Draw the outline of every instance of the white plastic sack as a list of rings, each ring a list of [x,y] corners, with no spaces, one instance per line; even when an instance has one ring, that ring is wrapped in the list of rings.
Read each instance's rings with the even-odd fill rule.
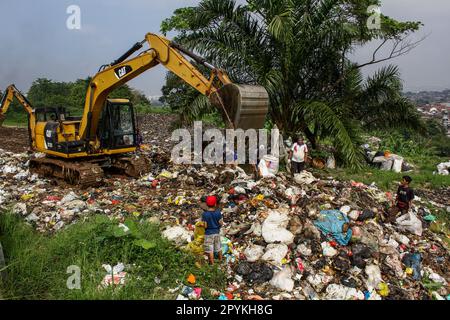
[[[26,215],[27,213],[27,205],[24,203],[16,203],[18,204],[14,205],[13,209],[12,209],[14,214]]]
[[[19,169],[18,168],[13,166],[6,165],[2,168],[3,174],[7,175],[5,174],[12,174],[18,172]]]
[[[323,297],[327,300],[364,300],[365,298],[364,293],[359,290],[341,285],[337,284],[332,284],[327,287],[325,297]]]
[[[306,279],[311,286],[318,292],[319,292],[335,278],[322,272],[319,273],[314,275],[309,275]]]
[[[287,214],[279,211],[271,210],[267,219],[263,222],[262,229],[262,235],[266,243],[280,242],[288,245],[292,243],[294,239],[294,235],[289,231],[286,228],[289,222],[289,218]]]
[[[169,228],[162,233],[163,237],[164,237],[170,241],[172,241],[176,243],[176,244],[180,246],[185,244],[191,242],[191,234],[181,226],[175,226]]]
[[[331,156],[327,159],[326,168],[331,169],[335,169],[336,167],[336,161],[334,157],[335,156]]]
[[[410,211],[406,214],[398,218],[397,219],[396,221],[399,228],[401,230],[407,231],[418,236],[422,236],[423,229],[422,224],[422,222],[418,219],[416,215]]]
[[[378,288],[378,285],[383,281],[382,279],[380,267],[376,265],[369,265],[365,267],[365,272],[368,277],[366,281],[366,286],[369,291],[373,289]]]
[[[351,211],[351,207],[349,206],[344,206],[340,208],[340,211],[345,214],[347,215]]]
[[[383,163],[382,161],[381,170],[387,171],[391,171],[393,167],[394,161],[395,160],[391,159],[389,160],[385,160]]]
[[[71,202],[78,199],[79,198],[72,190],[70,193],[64,196],[60,202],[60,204],[63,204]]]
[[[404,161],[403,158],[396,158],[398,159],[394,159],[393,166],[392,170],[395,172],[400,173],[402,170],[402,166]]]
[[[263,256],[264,252],[264,248],[263,246],[255,245],[251,245],[245,249],[244,254],[248,262],[255,262],[257,261]]]
[[[331,246],[330,245],[328,242],[323,242],[321,245],[323,251],[323,255],[327,257],[332,257],[338,254],[338,251]]]
[[[348,215],[348,216],[351,220],[355,221],[359,218],[360,212],[356,210],[351,211]]]
[[[448,162],[442,163],[437,166],[438,171],[439,175],[449,175],[450,169],[450,161]]]
[[[317,180],[311,173],[307,171],[303,171],[302,173],[294,175],[294,180],[297,184],[304,185],[306,184],[307,185],[311,184]]]
[[[262,260],[266,261],[275,265],[280,266],[282,265],[282,261],[287,254],[289,249],[287,245],[283,244],[269,244],[266,249],[266,251],[262,257]]]
[[[308,245],[301,243],[297,248],[297,252],[301,255],[305,257],[311,256],[312,254],[312,249],[307,246]]]
[[[275,273],[271,281],[270,282],[271,285],[283,291],[289,292],[293,291],[294,287],[294,282],[292,279],[292,271],[290,267],[287,267],[282,270],[278,272]]]

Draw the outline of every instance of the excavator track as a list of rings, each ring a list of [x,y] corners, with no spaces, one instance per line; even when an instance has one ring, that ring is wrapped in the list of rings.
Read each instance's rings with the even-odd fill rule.
[[[93,186],[97,186],[101,184],[104,173],[102,168],[98,164],[90,162],[72,162],[45,157],[43,158],[35,158],[30,160],[30,172],[35,173],[41,176],[62,180],[70,184],[78,186],[82,188]]]
[[[134,156],[132,157],[126,157],[114,158],[112,161],[112,167],[121,171],[128,176],[135,178],[138,178],[144,174],[149,172],[150,168],[150,160],[143,156]]]
[[[38,158],[34,158],[30,160],[30,171],[44,177],[52,178],[64,181],[69,184],[78,186],[83,188],[101,185],[105,170],[112,168],[130,177],[137,178],[150,171],[150,160],[143,156],[130,156],[124,157],[97,159],[89,161],[78,161],[60,160],[48,157]]]

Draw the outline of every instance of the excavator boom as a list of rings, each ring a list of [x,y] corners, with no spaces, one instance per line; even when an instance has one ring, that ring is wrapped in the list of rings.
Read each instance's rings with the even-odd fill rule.
[[[246,129],[263,127],[269,104],[268,94],[263,87],[255,86],[241,86],[232,84],[229,78],[220,70],[208,63],[202,58],[159,35],[148,33],[143,41],[137,43],[121,57],[95,75],[91,82],[87,93],[83,117],[80,130],[80,136],[91,142],[95,137],[100,117],[109,93],[116,88],[135,78],[144,72],[160,64],[175,74],[202,94],[210,97],[212,102],[218,106],[226,122],[230,127]],[[186,54],[197,62],[210,68],[212,76],[208,79],[181,54]],[[149,48],[134,58],[126,59],[142,48],[145,42],[149,43]],[[222,84],[221,88],[216,87],[218,82]]]
[[[33,108],[31,104],[23,94],[18,90],[14,84],[8,86],[0,102],[0,126],[2,125],[6,117],[7,112],[14,98],[21,104],[27,113],[29,118],[28,125],[30,136],[30,141],[31,147],[35,147],[35,113]]]

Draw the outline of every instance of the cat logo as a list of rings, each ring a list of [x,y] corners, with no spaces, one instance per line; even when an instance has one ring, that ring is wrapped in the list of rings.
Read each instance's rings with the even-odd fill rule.
[[[114,71],[117,78],[117,79],[121,79],[122,78],[126,75],[132,71],[132,70],[131,66],[127,65],[115,69]]]

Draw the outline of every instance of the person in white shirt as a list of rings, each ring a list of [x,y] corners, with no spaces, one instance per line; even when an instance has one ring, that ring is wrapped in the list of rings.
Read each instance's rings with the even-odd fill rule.
[[[294,175],[303,171],[308,157],[308,148],[306,144],[304,142],[303,138],[299,137],[296,143],[294,143],[289,153],[290,153],[289,158],[291,160],[291,164],[292,168],[291,171],[292,175]]]

